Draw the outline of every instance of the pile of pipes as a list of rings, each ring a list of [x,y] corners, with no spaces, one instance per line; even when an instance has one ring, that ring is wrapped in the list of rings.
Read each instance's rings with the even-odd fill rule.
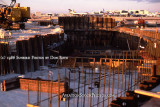
[[[139,84],[140,89],[144,90],[148,90],[147,91],[152,89],[159,85],[160,79],[160,77],[151,77],[151,79],[146,81],[143,81],[143,82]]]
[[[114,99],[111,103],[111,107],[136,107],[140,104],[138,103],[142,103],[150,99],[150,97],[145,95],[141,95],[136,93],[133,91],[130,91],[126,92],[126,97],[118,97],[115,101]],[[144,81],[139,84],[139,88],[143,90],[150,90],[154,88],[158,85],[160,84],[160,77],[158,76],[153,76],[149,79],[151,80]]]
[[[126,97],[119,97],[115,99],[117,100],[113,100],[111,103],[111,107],[139,107],[139,103],[142,103],[150,99],[151,98],[143,95],[136,94],[134,91],[127,91],[126,93]]]
[[[16,78],[9,79],[7,80],[3,80],[3,82],[1,82],[1,91],[8,91],[14,89],[16,89],[20,87],[19,80],[20,79],[16,77]]]

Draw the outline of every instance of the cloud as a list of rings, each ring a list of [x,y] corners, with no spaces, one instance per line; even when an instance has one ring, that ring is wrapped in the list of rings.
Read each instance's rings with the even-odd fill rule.
[[[131,1],[144,2],[155,2],[153,3],[157,2],[160,2],[160,0],[129,0]]]

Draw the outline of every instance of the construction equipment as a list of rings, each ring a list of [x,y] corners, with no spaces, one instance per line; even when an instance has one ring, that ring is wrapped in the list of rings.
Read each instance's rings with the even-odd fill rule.
[[[138,26],[141,27],[141,26],[145,27],[145,20],[141,18],[142,19],[138,19]]]
[[[0,10],[0,28],[7,29],[25,29],[25,25],[24,22],[26,22],[29,18],[30,20],[30,7],[20,7],[20,6],[19,2],[17,5],[16,2],[16,0],[12,0],[10,6],[4,5],[1,4],[0,7],[1,5]],[[16,6],[14,5],[16,4]]]

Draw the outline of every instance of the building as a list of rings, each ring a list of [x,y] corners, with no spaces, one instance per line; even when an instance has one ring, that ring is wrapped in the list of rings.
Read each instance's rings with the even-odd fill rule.
[[[36,17],[37,16],[41,16],[43,14],[40,12],[35,12]]]

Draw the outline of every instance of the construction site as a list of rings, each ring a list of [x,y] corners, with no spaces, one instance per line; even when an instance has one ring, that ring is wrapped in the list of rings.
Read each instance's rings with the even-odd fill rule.
[[[41,20],[33,19],[30,15],[30,7],[21,7],[20,4],[15,5],[17,0],[12,0],[10,6],[3,5],[0,9],[0,79],[1,85],[0,90],[0,107],[159,107],[160,105],[160,59],[160,31],[158,26],[150,28],[145,23],[146,20],[159,22],[160,18],[150,17],[138,18],[130,17],[129,19],[125,18],[126,21],[137,21],[137,24],[127,24],[123,21],[117,22],[117,18],[120,19],[120,17],[103,16],[95,15],[81,15],[83,14],[76,15],[58,16],[57,19]],[[155,29],[153,30],[147,30],[149,29]]]

